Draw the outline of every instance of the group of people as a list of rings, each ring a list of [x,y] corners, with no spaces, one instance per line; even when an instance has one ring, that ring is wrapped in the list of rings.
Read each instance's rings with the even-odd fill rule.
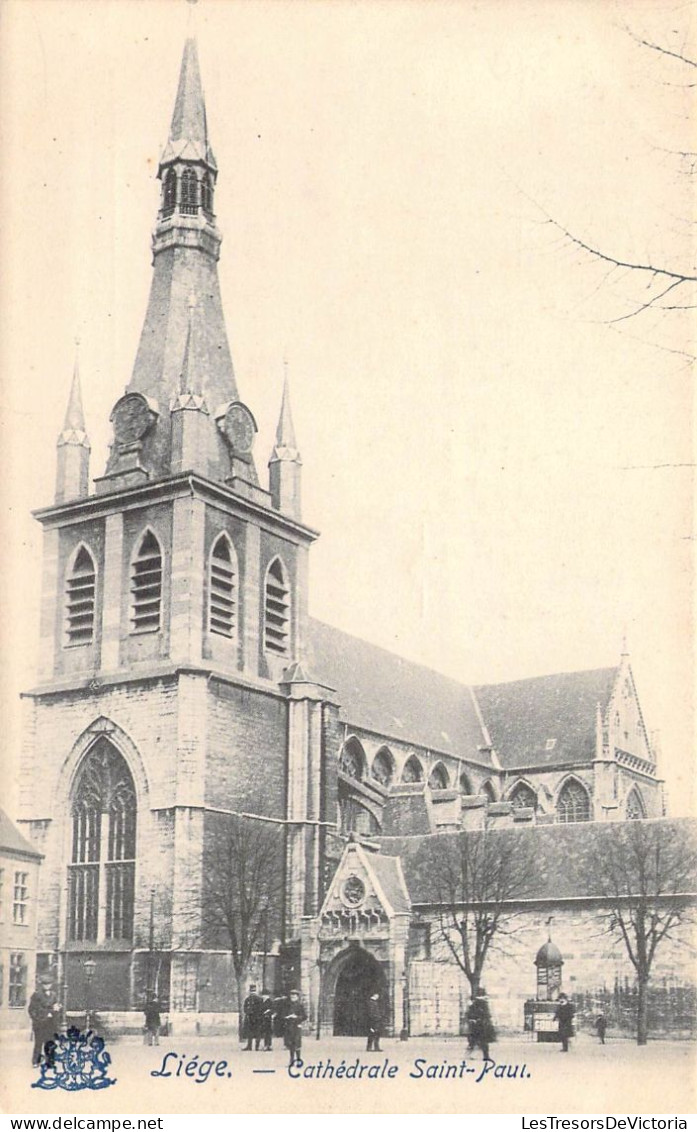
[[[302,1043],[302,1024],[308,1017],[297,990],[291,990],[288,996],[275,997],[264,987],[259,994],[256,984],[251,984],[243,1004],[242,1031],[242,1039],[246,1040],[245,1051],[258,1050],[263,1046],[263,1051],[271,1051],[274,1033],[283,1037],[285,1047],[289,1052],[291,1066],[299,1060]]]

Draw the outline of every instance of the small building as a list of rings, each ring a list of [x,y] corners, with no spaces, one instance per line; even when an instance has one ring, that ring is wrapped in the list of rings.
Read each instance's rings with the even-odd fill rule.
[[[36,967],[37,900],[40,863],[42,856],[17,829],[4,811],[0,809],[0,1030],[25,1029],[29,1026],[27,1011],[28,1000],[32,990]]]

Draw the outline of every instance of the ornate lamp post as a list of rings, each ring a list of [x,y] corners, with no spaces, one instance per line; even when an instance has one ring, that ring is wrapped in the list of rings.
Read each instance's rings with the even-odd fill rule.
[[[92,988],[94,975],[96,966],[96,962],[92,957],[88,957],[84,961],[83,965],[86,983],[86,1013],[85,1028],[86,1032],[90,1030],[91,1026],[92,1006]]]

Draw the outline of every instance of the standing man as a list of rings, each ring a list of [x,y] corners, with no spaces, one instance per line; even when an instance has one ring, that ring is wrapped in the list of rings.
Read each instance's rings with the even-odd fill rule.
[[[470,1049],[477,1047],[481,1049],[484,1060],[489,1059],[489,1051],[490,1043],[495,1040],[495,1033],[485,989],[480,986],[468,1010],[468,1017],[470,1024],[468,1043]]]
[[[286,1008],[284,1019],[284,1043],[289,1052],[290,1060],[289,1065],[291,1066],[297,1061],[301,1061],[300,1054],[302,1042],[302,1023],[306,1020],[307,1015],[297,990],[292,990]]]
[[[55,1000],[51,979],[43,978],[38,983],[28,1005],[28,1012],[32,1021],[34,1040],[34,1046],[32,1060],[32,1065],[38,1066],[43,1056],[48,1064],[52,1064],[52,1050],[46,1048],[52,1040],[60,1025],[60,1006]]]
[[[251,1052],[253,1039],[258,1052],[261,1039],[261,1026],[262,1000],[257,991],[256,983],[249,986],[249,993],[243,1004],[244,1028],[243,1036],[247,1037],[247,1043],[243,1050]]]
[[[380,1041],[382,1034],[382,1008],[380,1002],[380,996],[378,992],[374,992],[370,997],[368,1004],[368,1028],[367,1051],[381,1051]]]
[[[595,1023],[596,1030],[601,1044],[605,1045],[605,1038],[607,1027],[607,1020],[604,1014],[600,1013],[597,1017]]]
[[[261,1025],[260,1029],[264,1044],[263,1049],[269,1052],[272,1048],[274,1005],[273,999],[267,988],[263,988],[261,996]]]
[[[558,1000],[558,1004],[553,1018],[558,1022],[558,1030],[562,1045],[562,1052],[568,1052],[569,1048],[569,1041],[573,1035],[573,1023],[575,1012],[575,1006],[568,999],[566,993],[560,993]]]
[[[148,994],[144,1010],[145,1020],[145,1036],[146,1044],[151,1045],[159,1045],[159,1037],[161,1026],[160,1007],[159,1002],[154,995]]]

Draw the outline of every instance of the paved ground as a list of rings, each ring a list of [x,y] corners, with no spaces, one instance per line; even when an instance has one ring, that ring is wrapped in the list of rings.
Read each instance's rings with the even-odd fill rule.
[[[312,1069],[312,1078],[289,1078],[286,1054],[277,1039],[272,1053],[243,1053],[231,1037],[164,1038],[156,1049],[129,1038],[109,1044],[115,1085],[99,1092],[32,1089],[38,1073],[29,1066],[31,1046],[15,1044],[4,1049],[1,1096],[3,1112],[104,1113],[165,1114],[179,1112],[394,1112],[483,1112],[540,1114],[551,1113],[694,1113],[696,1096],[695,1047],[692,1043],[656,1042],[642,1048],[623,1040],[609,1040],[605,1047],[582,1035],[567,1056],[555,1046],[537,1045],[527,1040],[502,1040],[491,1048],[496,1065],[484,1066],[480,1055],[469,1059],[463,1039],[412,1039],[406,1043],[385,1039],[382,1054],[366,1054],[362,1038],[305,1038],[303,1073]],[[364,1065],[381,1075],[374,1080],[365,1068],[361,1079],[317,1079],[318,1065],[330,1062],[334,1067]],[[172,1075],[153,1077],[169,1052],[163,1069]]]

